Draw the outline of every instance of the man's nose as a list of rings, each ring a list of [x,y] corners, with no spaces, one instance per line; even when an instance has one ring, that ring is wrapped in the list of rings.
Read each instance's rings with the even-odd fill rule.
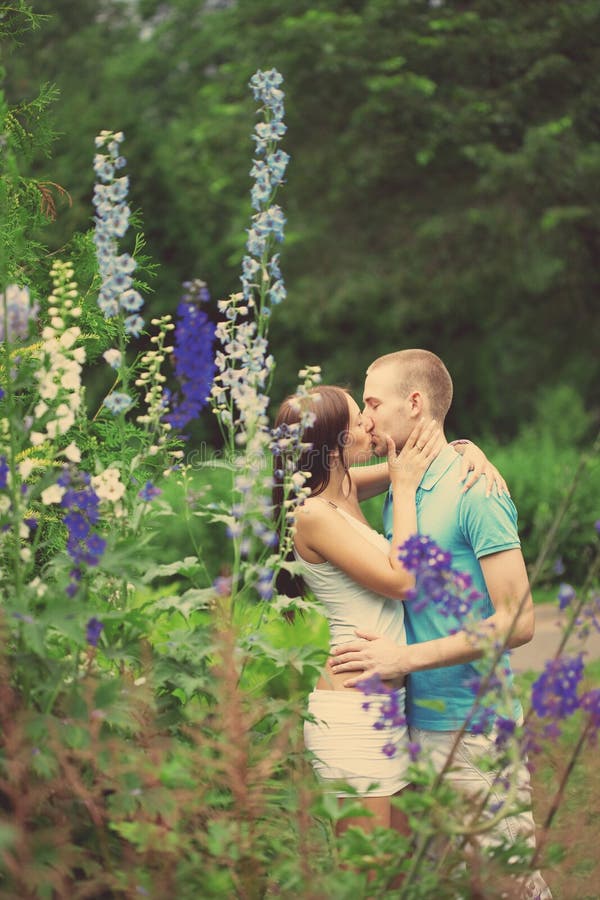
[[[369,414],[366,409],[363,412],[363,423],[365,431],[369,433],[373,430],[374,426],[374,422],[372,418]]]

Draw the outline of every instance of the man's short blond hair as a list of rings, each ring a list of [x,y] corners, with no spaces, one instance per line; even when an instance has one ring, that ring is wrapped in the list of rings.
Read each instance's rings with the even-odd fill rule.
[[[453,394],[453,386],[451,377],[446,367],[440,358],[430,351],[419,349],[409,349],[394,352],[381,356],[372,363],[367,370],[367,375],[388,365],[390,369],[390,376],[398,393],[404,396],[417,389],[428,399],[431,415],[442,424],[451,405]]]

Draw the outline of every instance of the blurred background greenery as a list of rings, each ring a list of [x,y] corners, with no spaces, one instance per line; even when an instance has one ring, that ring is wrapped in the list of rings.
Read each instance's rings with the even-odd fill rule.
[[[443,356],[454,378],[456,394],[448,435],[478,439],[506,475],[519,508],[529,558],[541,544],[582,451],[591,444],[599,419],[600,132],[600,3],[596,0],[501,0],[167,0],[34,0],[31,7],[49,18],[13,52],[3,47],[6,97],[11,104],[35,95],[41,82],[57,84],[61,98],[50,111],[57,136],[51,158],[33,159],[31,173],[64,186],[71,196],[42,238],[52,251],[61,250],[74,232],[91,227],[93,138],[103,128],[125,131],[132,204],[141,211],[149,252],[160,265],[147,304],[152,315],[176,310],[182,280],[198,277],[208,282],[214,301],[237,289],[248,220],[254,105],[246,84],[255,69],[277,67],[285,77],[287,134],[283,146],[292,156],[283,202],[288,220],[282,256],[289,298],[273,314],[271,342],[278,363],[272,394],[274,404],[295,386],[298,367],[321,363],[325,381],[345,384],[360,394],[364,369],[376,355],[409,346],[423,346]],[[587,561],[600,484],[597,462],[586,474],[564,532],[566,562],[582,570]],[[209,413],[192,437],[218,443]],[[5,22],[11,6],[0,4]]]

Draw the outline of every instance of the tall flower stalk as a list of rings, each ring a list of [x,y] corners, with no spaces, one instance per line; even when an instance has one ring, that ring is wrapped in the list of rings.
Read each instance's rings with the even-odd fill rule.
[[[98,180],[94,188],[93,202],[96,210],[94,240],[101,282],[98,298],[98,304],[106,319],[119,318],[123,326],[119,329],[118,368],[119,376],[115,385],[120,381],[122,390],[118,392],[112,390],[102,404],[115,415],[126,411],[134,403],[128,392],[128,369],[125,359],[125,348],[128,337],[138,337],[144,327],[144,320],[140,314],[144,301],[134,285],[133,274],[137,265],[133,256],[125,252],[119,253],[118,241],[127,233],[131,212],[127,200],[129,177],[116,175],[127,163],[121,152],[121,145],[124,139],[123,132],[102,131],[95,139],[97,151],[94,158],[94,170]]]
[[[273,566],[278,538],[272,522],[270,456],[271,434],[267,418],[268,392],[275,362],[268,348],[268,328],[271,309],[285,299],[286,293],[275,246],[284,240],[285,217],[275,198],[283,182],[289,156],[277,146],[285,133],[282,76],[274,69],[267,72],[258,71],[249,82],[254,98],[260,102],[259,114],[263,118],[255,126],[253,137],[256,146],[255,157],[250,173],[254,179],[251,196],[254,213],[247,234],[246,252],[242,262],[242,291],[219,303],[218,308],[225,318],[217,325],[216,336],[222,348],[216,354],[217,371],[211,394],[211,402],[222,432],[233,475],[233,502],[228,518],[228,531],[233,543],[233,596],[251,583],[264,600],[272,595]]]

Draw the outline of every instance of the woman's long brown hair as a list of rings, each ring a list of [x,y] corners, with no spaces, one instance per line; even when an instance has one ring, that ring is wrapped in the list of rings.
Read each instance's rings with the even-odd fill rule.
[[[311,497],[323,492],[329,483],[332,463],[331,454],[337,451],[349,479],[344,450],[347,440],[349,421],[348,393],[340,387],[320,385],[310,389],[307,396],[290,395],[281,403],[275,422],[275,428],[284,430],[285,426],[297,425],[307,412],[314,414],[314,421],[304,429],[300,439],[307,447],[299,452],[282,452],[274,454],[273,511],[276,523],[280,523],[284,513],[284,480],[287,466],[293,454],[293,471],[301,471],[310,473],[304,485],[311,490]],[[291,597],[301,596],[304,592],[304,585],[301,578],[282,568],[277,577],[276,587],[279,593]],[[286,559],[292,562],[294,553],[290,553]]]

